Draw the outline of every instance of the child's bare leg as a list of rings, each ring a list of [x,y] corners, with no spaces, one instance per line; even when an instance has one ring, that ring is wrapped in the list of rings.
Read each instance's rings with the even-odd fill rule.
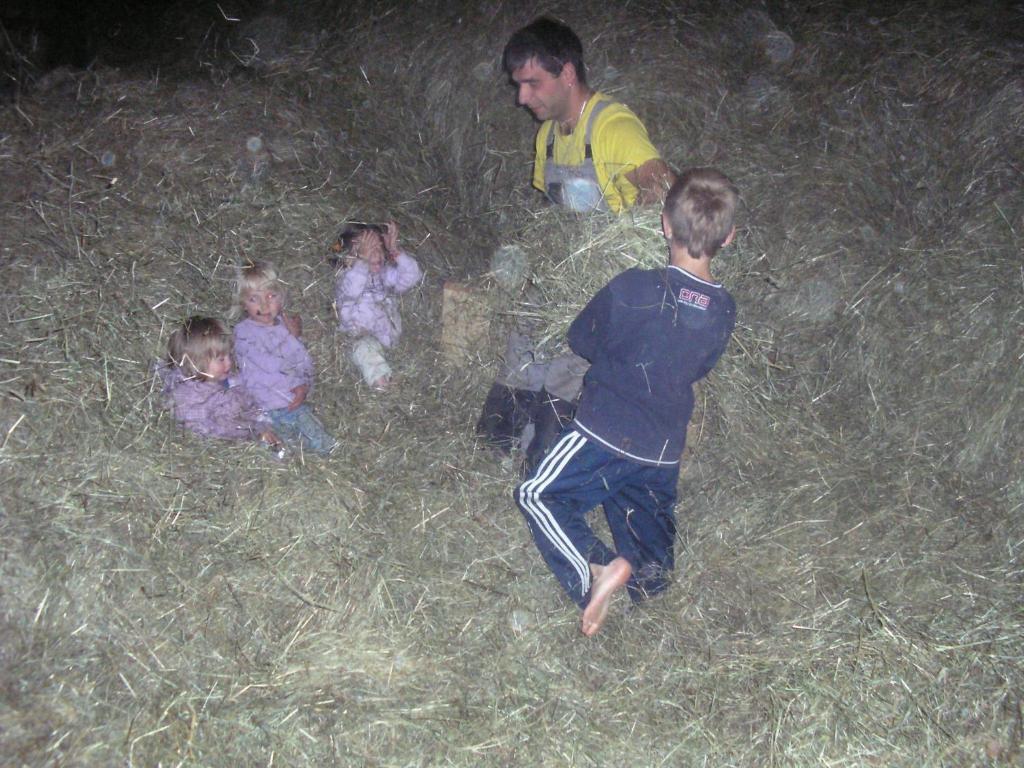
[[[588,637],[596,634],[601,628],[607,616],[611,599],[615,593],[624,587],[632,574],[632,568],[629,562],[621,557],[617,557],[606,566],[590,564],[593,581],[591,588],[591,598],[582,615],[581,628],[582,633]]]

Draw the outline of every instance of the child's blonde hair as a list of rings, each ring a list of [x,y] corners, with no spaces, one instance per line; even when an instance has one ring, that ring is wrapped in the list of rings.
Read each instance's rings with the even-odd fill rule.
[[[189,377],[199,376],[208,369],[213,358],[222,354],[229,354],[231,350],[231,338],[225,325],[215,318],[199,316],[189,317],[170,337],[168,347],[168,356],[171,363],[181,369]]]
[[[245,300],[251,292],[274,289],[280,296],[283,303],[287,297],[285,287],[279,277],[277,269],[272,262],[248,260],[237,269],[235,288],[235,301],[230,313],[232,318],[237,317],[243,313]]]
[[[664,209],[671,227],[673,241],[686,248],[693,258],[712,258],[727,240],[733,228],[739,194],[735,186],[727,176],[712,168],[692,168],[682,173],[667,193]]]

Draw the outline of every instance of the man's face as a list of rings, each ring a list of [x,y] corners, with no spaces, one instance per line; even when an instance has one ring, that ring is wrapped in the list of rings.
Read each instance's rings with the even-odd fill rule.
[[[555,76],[538,64],[536,59],[530,59],[527,63],[513,71],[511,76],[518,89],[517,102],[531,111],[538,120],[552,119],[563,122],[573,117],[569,112],[572,75],[572,67],[568,64],[564,65],[560,74]]]

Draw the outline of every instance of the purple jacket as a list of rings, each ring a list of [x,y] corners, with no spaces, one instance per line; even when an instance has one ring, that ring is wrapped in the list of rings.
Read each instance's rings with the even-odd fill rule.
[[[303,343],[291,334],[279,319],[273,326],[262,325],[248,318],[239,323],[234,330],[234,354],[239,373],[237,378],[252,394],[257,404],[265,410],[275,410],[288,406],[294,399],[293,388],[303,385],[312,388],[314,374],[312,360]]]
[[[398,254],[395,264],[389,264],[376,274],[371,273],[366,262],[360,260],[341,274],[336,282],[336,298],[341,330],[350,335],[372,334],[384,347],[391,347],[397,342],[401,334],[401,321],[395,296],[407,291],[418,283],[422,276],[422,271],[413,257],[403,251]]]
[[[172,366],[164,366],[159,372],[164,382],[164,395],[166,403],[176,421],[187,429],[205,437],[239,440],[258,440],[261,433],[270,427],[260,419],[260,411],[250,393],[243,386],[228,388],[222,384],[198,378],[186,378],[181,370]]]

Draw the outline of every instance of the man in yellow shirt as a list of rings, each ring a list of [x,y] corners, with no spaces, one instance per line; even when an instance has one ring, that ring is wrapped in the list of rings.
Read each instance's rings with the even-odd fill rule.
[[[518,104],[527,107],[542,124],[536,136],[533,185],[554,202],[577,211],[608,210],[619,213],[637,204],[661,202],[675,176],[651,143],[645,128],[632,110],[587,86],[581,41],[568,26],[543,16],[514,34],[504,49],[503,66],[518,89]]]
[[[567,25],[542,17],[515,33],[504,50],[502,65],[518,88],[518,104],[527,107],[542,124],[536,138],[533,185],[555,203],[577,211],[610,210],[618,214],[639,204],[661,203],[675,176],[651,143],[644,125],[631,110],[588,87],[580,40]],[[504,371],[492,387],[477,426],[479,436],[505,453],[518,441],[526,448],[526,472],[531,472],[572,415],[573,403],[589,363],[571,353],[543,363],[534,360],[535,347],[526,335],[516,332],[510,336]],[[528,421],[535,429],[531,440],[524,428]]]

